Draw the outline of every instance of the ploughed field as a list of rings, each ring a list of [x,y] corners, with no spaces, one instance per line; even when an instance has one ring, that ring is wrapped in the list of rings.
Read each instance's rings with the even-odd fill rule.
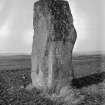
[[[43,96],[39,90],[35,89],[34,89],[30,91],[26,90],[26,86],[31,83],[31,79],[30,75],[31,71],[31,60],[29,55],[19,55],[15,56],[0,56],[0,105],[105,105],[105,79],[105,56],[103,55],[89,55],[73,56],[73,63],[75,78],[76,79],[72,80],[72,91],[74,91],[74,93],[71,92],[71,101],[69,104],[66,104],[62,102],[58,101],[53,101]],[[79,100],[78,102],[78,100],[80,96],[83,98]],[[73,96],[73,100],[72,98]]]

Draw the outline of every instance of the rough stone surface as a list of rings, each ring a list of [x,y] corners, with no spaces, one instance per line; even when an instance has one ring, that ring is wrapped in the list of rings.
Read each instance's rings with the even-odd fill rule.
[[[34,3],[34,12],[33,21],[34,33],[32,49],[32,69],[31,73],[32,81],[32,85],[37,88],[44,90],[48,90],[49,94],[55,93],[58,94],[60,93],[60,90],[65,90],[61,88],[69,87],[70,85],[70,83],[73,77],[72,58],[72,53],[73,49],[77,36],[76,31],[73,24],[73,19],[69,5],[67,1],[59,0],[40,0]]]

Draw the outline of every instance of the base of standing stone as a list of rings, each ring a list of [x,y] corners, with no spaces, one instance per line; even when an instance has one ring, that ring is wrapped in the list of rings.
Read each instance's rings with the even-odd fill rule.
[[[60,94],[56,94],[52,93],[54,94],[49,94],[45,91],[44,93],[44,91],[40,91],[40,95],[44,98],[50,99],[51,100],[55,102],[61,103],[65,103],[65,105],[69,105],[73,104],[72,105],[78,104],[83,101],[81,100],[84,100],[84,96],[82,95],[78,95],[79,91],[78,93],[78,90],[74,89],[69,86],[68,87],[66,86],[62,88],[60,92]],[[34,89],[39,91],[39,89],[37,89],[33,86],[31,85],[33,84],[29,84],[26,88],[27,91],[31,91],[34,90]]]

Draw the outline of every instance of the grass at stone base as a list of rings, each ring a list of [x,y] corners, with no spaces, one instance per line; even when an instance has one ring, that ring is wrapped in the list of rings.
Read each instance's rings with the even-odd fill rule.
[[[56,101],[53,101],[49,99],[42,96],[39,90],[35,89],[34,89],[31,91],[27,91],[25,88],[30,82],[31,84],[30,71],[31,70],[27,69],[25,70],[12,70],[0,71],[0,105],[105,105],[105,81],[101,82],[102,83],[94,84],[89,86],[83,87],[79,89],[72,89],[73,93],[74,100],[71,100],[72,102],[65,103]],[[83,96],[83,99],[82,99],[78,102],[75,101],[81,96]]]

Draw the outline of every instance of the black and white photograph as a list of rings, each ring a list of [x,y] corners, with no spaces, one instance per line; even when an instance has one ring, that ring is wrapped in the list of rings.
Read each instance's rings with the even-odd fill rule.
[[[105,1],[103,0],[0,0],[0,105],[105,105],[105,28],[105,5],[104,7]]]

